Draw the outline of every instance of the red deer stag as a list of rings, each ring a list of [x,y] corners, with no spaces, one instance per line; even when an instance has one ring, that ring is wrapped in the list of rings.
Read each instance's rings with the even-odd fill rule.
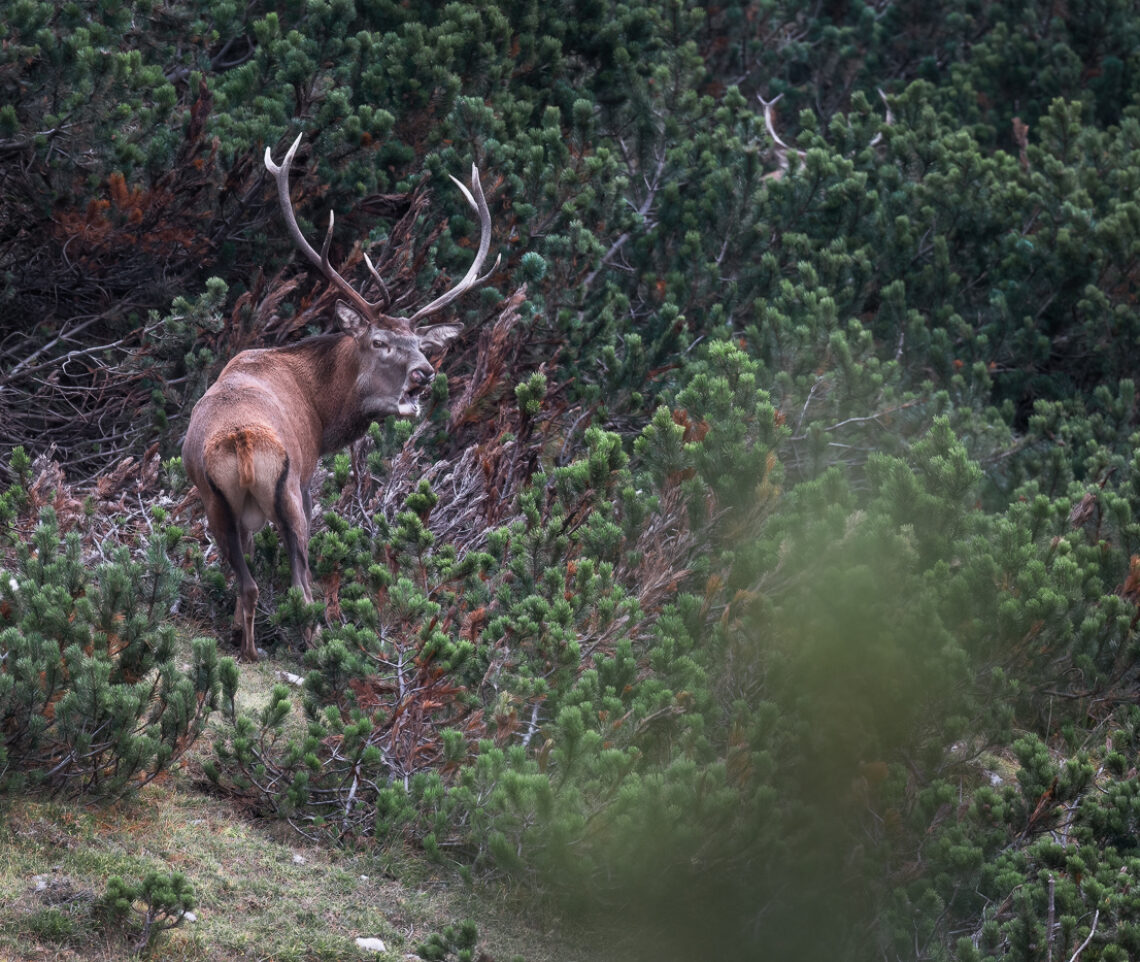
[[[313,336],[286,347],[244,350],[233,358],[193,409],[182,449],[183,463],[204,504],[211,534],[238,581],[234,634],[240,634],[240,659],[255,661],[254,614],[259,592],[244,555],[251,552],[253,534],[271,519],[281,534],[290,558],[293,584],[312,602],[308,555],[311,502],[309,484],[320,456],[344,447],[362,436],[372,421],[391,415],[416,416],[419,398],[436,374],[424,352],[444,346],[461,332],[461,324],[445,324],[416,328],[419,322],[486,280],[499,264],[479,276],[491,243],[491,219],[476,167],[472,166],[471,191],[452,177],[480,218],[481,240],[471,268],[456,285],[406,319],[382,313],[383,300],[371,304],[331,266],[327,255],[333,231],[333,212],[320,254],[310,245],[299,228],[290,200],[289,169],[301,139],[299,135],[278,167],[267,147],[264,163],[275,179],[282,213],[293,241],[344,298],[334,306],[340,332]],[[383,292],[384,288],[370,259],[365,262]]]

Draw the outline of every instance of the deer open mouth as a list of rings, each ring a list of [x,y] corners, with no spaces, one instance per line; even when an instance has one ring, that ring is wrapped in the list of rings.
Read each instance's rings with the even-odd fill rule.
[[[409,378],[397,403],[397,408],[400,415],[406,417],[415,417],[419,415],[420,409],[420,399],[423,393],[424,386]]]

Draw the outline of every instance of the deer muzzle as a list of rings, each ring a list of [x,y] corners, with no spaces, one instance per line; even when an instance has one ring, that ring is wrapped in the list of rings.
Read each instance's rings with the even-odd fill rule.
[[[435,372],[431,367],[425,368],[415,368],[410,371],[407,377],[408,385],[407,390],[409,394],[418,394],[434,380]]]
[[[429,366],[412,368],[406,375],[403,394],[398,405],[399,414],[406,417],[417,417],[419,413],[421,396],[434,379],[435,371]]]

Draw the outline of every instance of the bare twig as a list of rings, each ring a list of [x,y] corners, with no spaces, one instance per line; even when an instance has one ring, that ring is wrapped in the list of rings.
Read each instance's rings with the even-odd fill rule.
[[[1055,937],[1055,878],[1052,872],[1048,874],[1048,908],[1047,931],[1047,962],[1052,962]]]
[[[1076,962],[1080,955],[1091,942],[1095,934],[1096,929],[1099,917],[1099,908],[1097,908],[1094,913],[1092,925],[1089,933],[1083,943],[1079,946],[1071,957],[1069,962]]]

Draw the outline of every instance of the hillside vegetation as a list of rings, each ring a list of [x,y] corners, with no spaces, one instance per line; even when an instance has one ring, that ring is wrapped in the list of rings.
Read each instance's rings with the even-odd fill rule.
[[[425,863],[598,929],[618,921],[650,958],[1123,960],[1140,955],[1140,460],[1135,373],[1140,363],[1140,14],[1129,0],[803,2],[294,0],[290,3],[13,1],[0,28],[0,791],[98,804],[134,795],[192,757],[199,788],[328,850]],[[288,589],[287,554],[270,528],[255,540],[259,642],[303,684],[279,684],[252,702],[228,641],[234,598],[177,455],[191,406],[234,353],[331,329],[334,294],[291,248],[262,159],[304,133],[292,194],[305,233],[315,239],[335,212],[331,260],[364,289],[403,307],[426,303],[467,271],[479,226],[446,175],[481,169],[501,265],[488,284],[447,308],[465,331],[446,353],[423,420],[377,423],[354,449],[327,458],[313,484],[315,606]],[[155,945],[195,900],[185,876],[140,868],[84,907],[87,924],[144,913],[137,945]],[[472,948],[442,936],[424,953],[460,958]],[[363,254],[375,261],[385,290],[372,289]]]

